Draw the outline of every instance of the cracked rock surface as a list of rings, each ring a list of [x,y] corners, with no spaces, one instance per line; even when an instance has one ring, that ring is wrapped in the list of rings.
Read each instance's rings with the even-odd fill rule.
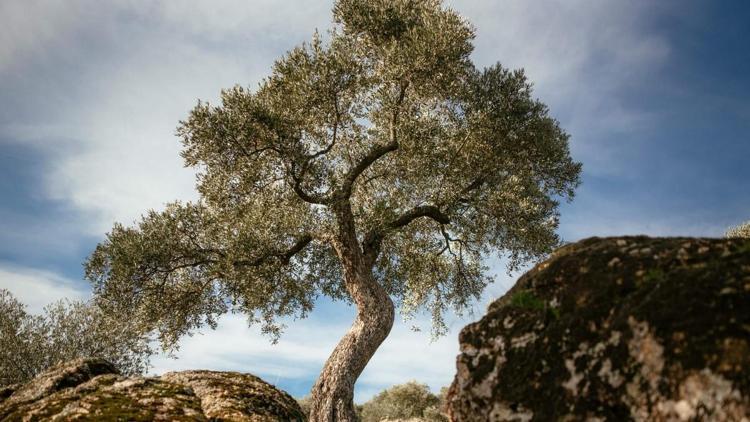
[[[622,237],[588,239],[564,247],[521,277],[508,293],[490,305],[486,317],[464,328],[460,336],[461,352],[457,359],[457,373],[448,396],[449,414],[457,421],[750,421],[750,239],[717,239]]]
[[[303,414],[296,401],[286,393],[252,375],[232,372],[198,371],[170,372],[159,377],[143,377],[129,378],[121,376],[110,363],[99,359],[80,359],[59,365],[40,375],[25,385],[10,386],[0,391],[0,421],[53,421],[82,420],[146,421],[157,420],[180,421],[304,421]]]

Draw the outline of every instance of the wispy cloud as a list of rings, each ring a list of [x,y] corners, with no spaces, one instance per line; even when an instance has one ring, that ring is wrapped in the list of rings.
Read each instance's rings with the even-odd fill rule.
[[[287,2],[280,6],[270,1],[242,2],[231,0],[192,4],[158,1],[133,2],[125,1],[102,3],[83,0],[73,0],[70,5],[52,1],[48,9],[33,1],[30,7],[19,1],[2,2],[8,14],[0,14],[0,25],[11,19],[18,19],[7,29],[11,36],[0,41],[4,68],[29,66],[37,72],[43,70],[50,75],[16,72],[0,88],[8,88],[6,94],[18,107],[3,110],[0,119],[0,134],[4,142],[18,142],[33,146],[49,155],[45,190],[51,198],[67,201],[81,212],[91,215],[85,231],[102,235],[115,221],[131,222],[147,209],[161,207],[169,200],[194,198],[194,174],[182,167],[175,127],[199,99],[216,100],[220,90],[238,84],[251,86],[260,81],[277,56],[293,45],[309,38],[316,26],[327,27],[329,5],[311,8],[299,1]],[[42,26],[55,35],[38,34],[32,29]],[[40,75],[53,79],[39,84]],[[41,97],[49,98],[43,103],[38,102]]]
[[[83,11],[76,2],[29,0],[27,1],[6,1],[0,2],[0,23],[2,27],[2,38],[0,38],[0,75],[31,60],[48,51],[61,40],[81,22],[77,19]]]
[[[0,288],[7,289],[18,299],[28,306],[27,310],[32,313],[40,313],[46,305],[61,299],[84,299],[90,294],[81,284],[52,272],[17,266],[5,263],[0,263]]]

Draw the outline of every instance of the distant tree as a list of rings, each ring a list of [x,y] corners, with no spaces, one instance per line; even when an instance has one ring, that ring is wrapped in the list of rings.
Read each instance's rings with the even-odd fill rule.
[[[431,406],[426,408],[423,413],[423,418],[427,421],[437,421],[441,422],[448,421],[448,417],[445,413],[446,407],[446,399],[448,391],[448,386],[442,387],[437,395],[439,402],[437,405]]]
[[[27,381],[46,366],[46,359],[47,349],[43,331],[37,327],[42,326],[40,318],[35,318],[27,314],[24,305],[12,296],[10,292],[4,289],[0,289],[0,386]]]
[[[60,301],[52,304],[45,308],[42,315],[33,315],[26,312],[24,305],[4,289],[0,289],[0,386],[28,381],[39,373],[56,364],[73,359],[84,357],[101,357],[111,362],[123,373],[128,375],[141,374],[147,370],[150,357],[153,351],[149,344],[149,339],[139,332],[132,330],[123,320],[115,320],[105,315],[96,307],[88,303],[77,301]]]
[[[750,221],[731,228],[725,233],[725,237],[730,238],[750,238]]]
[[[364,404],[362,408],[362,422],[378,422],[386,420],[402,420],[409,419],[430,422],[442,422],[448,419],[441,413],[441,398],[431,393],[427,385],[412,381],[407,383],[391,387],[383,391]]]
[[[568,137],[541,102],[532,99],[531,88],[522,71],[509,71],[498,65],[478,70],[470,59],[474,31],[464,19],[437,0],[336,0],[334,7],[335,26],[325,38],[316,34],[311,43],[295,48],[276,62],[270,75],[254,90],[237,87],[222,92],[220,105],[199,102],[179,128],[186,165],[198,169],[197,188],[201,198],[193,203],[170,203],[163,212],[149,211],[133,228],[117,224],[88,259],[86,270],[102,306],[112,315],[137,322],[145,333],[154,329],[165,348],[173,348],[181,336],[205,325],[215,327],[218,317],[227,312],[242,312],[273,336],[280,335],[279,316],[306,316],[320,295],[348,301],[358,308],[354,323],[329,358],[312,390],[312,421],[354,421],[353,392],[355,382],[394,324],[394,300],[406,315],[426,308],[433,317],[434,334],[444,334],[443,311],[464,311],[491,280],[481,260],[493,251],[507,253],[512,267],[544,255],[557,245],[558,200],[571,198],[579,182],[580,166],[569,157]]]

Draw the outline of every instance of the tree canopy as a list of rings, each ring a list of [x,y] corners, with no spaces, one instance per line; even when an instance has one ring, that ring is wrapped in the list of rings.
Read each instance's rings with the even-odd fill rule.
[[[164,211],[147,213],[135,227],[115,226],[87,263],[87,273],[100,295],[160,333],[167,344],[204,323],[214,324],[218,315],[234,309],[265,323],[266,331],[278,334],[277,316],[307,314],[319,294],[345,299],[340,266],[329,241],[337,221],[330,207],[342,199],[350,201],[362,249],[380,251],[371,255],[378,280],[408,313],[425,305],[431,310],[440,331],[441,313],[448,307],[462,309],[489,281],[480,259],[494,250],[509,252],[513,265],[544,254],[557,244],[557,198],[572,198],[581,166],[569,159],[568,136],[548,113],[547,107],[531,97],[531,86],[522,71],[510,71],[499,65],[477,70],[471,61],[473,29],[455,12],[441,8],[438,1],[339,1],[335,3],[335,27],[326,37],[316,34],[312,42],[293,49],[276,62],[270,75],[254,90],[239,86],[223,91],[218,106],[200,102],[179,127],[185,163],[200,170],[196,186],[202,198],[196,203],[171,203]]]

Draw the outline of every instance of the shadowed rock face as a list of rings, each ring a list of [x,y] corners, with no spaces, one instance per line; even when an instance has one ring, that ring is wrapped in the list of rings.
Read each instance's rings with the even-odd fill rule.
[[[460,335],[461,353],[457,359],[457,373],[447,399],[452,420],[471,421],[635,420],[640,421],[748,421],[750,413],[750,239],[709,239],[625,237],[621,238],[592,238],[558,249],[552,257],[525,274],[507,294],[491,305],[485,318],[464,328]]]
[[[114,367],[106,361],[95,359],[81,359],[57,366],[23,386],[13,386],[0,391],[0,420],[46,421],[51,420],[106,420],[149,421],[154,420],[191,421],[304,421],[300,408],[292,397],[252,375],[229,372],[195,371],[175,372],[152,378],[128,378],[118,375]]]

